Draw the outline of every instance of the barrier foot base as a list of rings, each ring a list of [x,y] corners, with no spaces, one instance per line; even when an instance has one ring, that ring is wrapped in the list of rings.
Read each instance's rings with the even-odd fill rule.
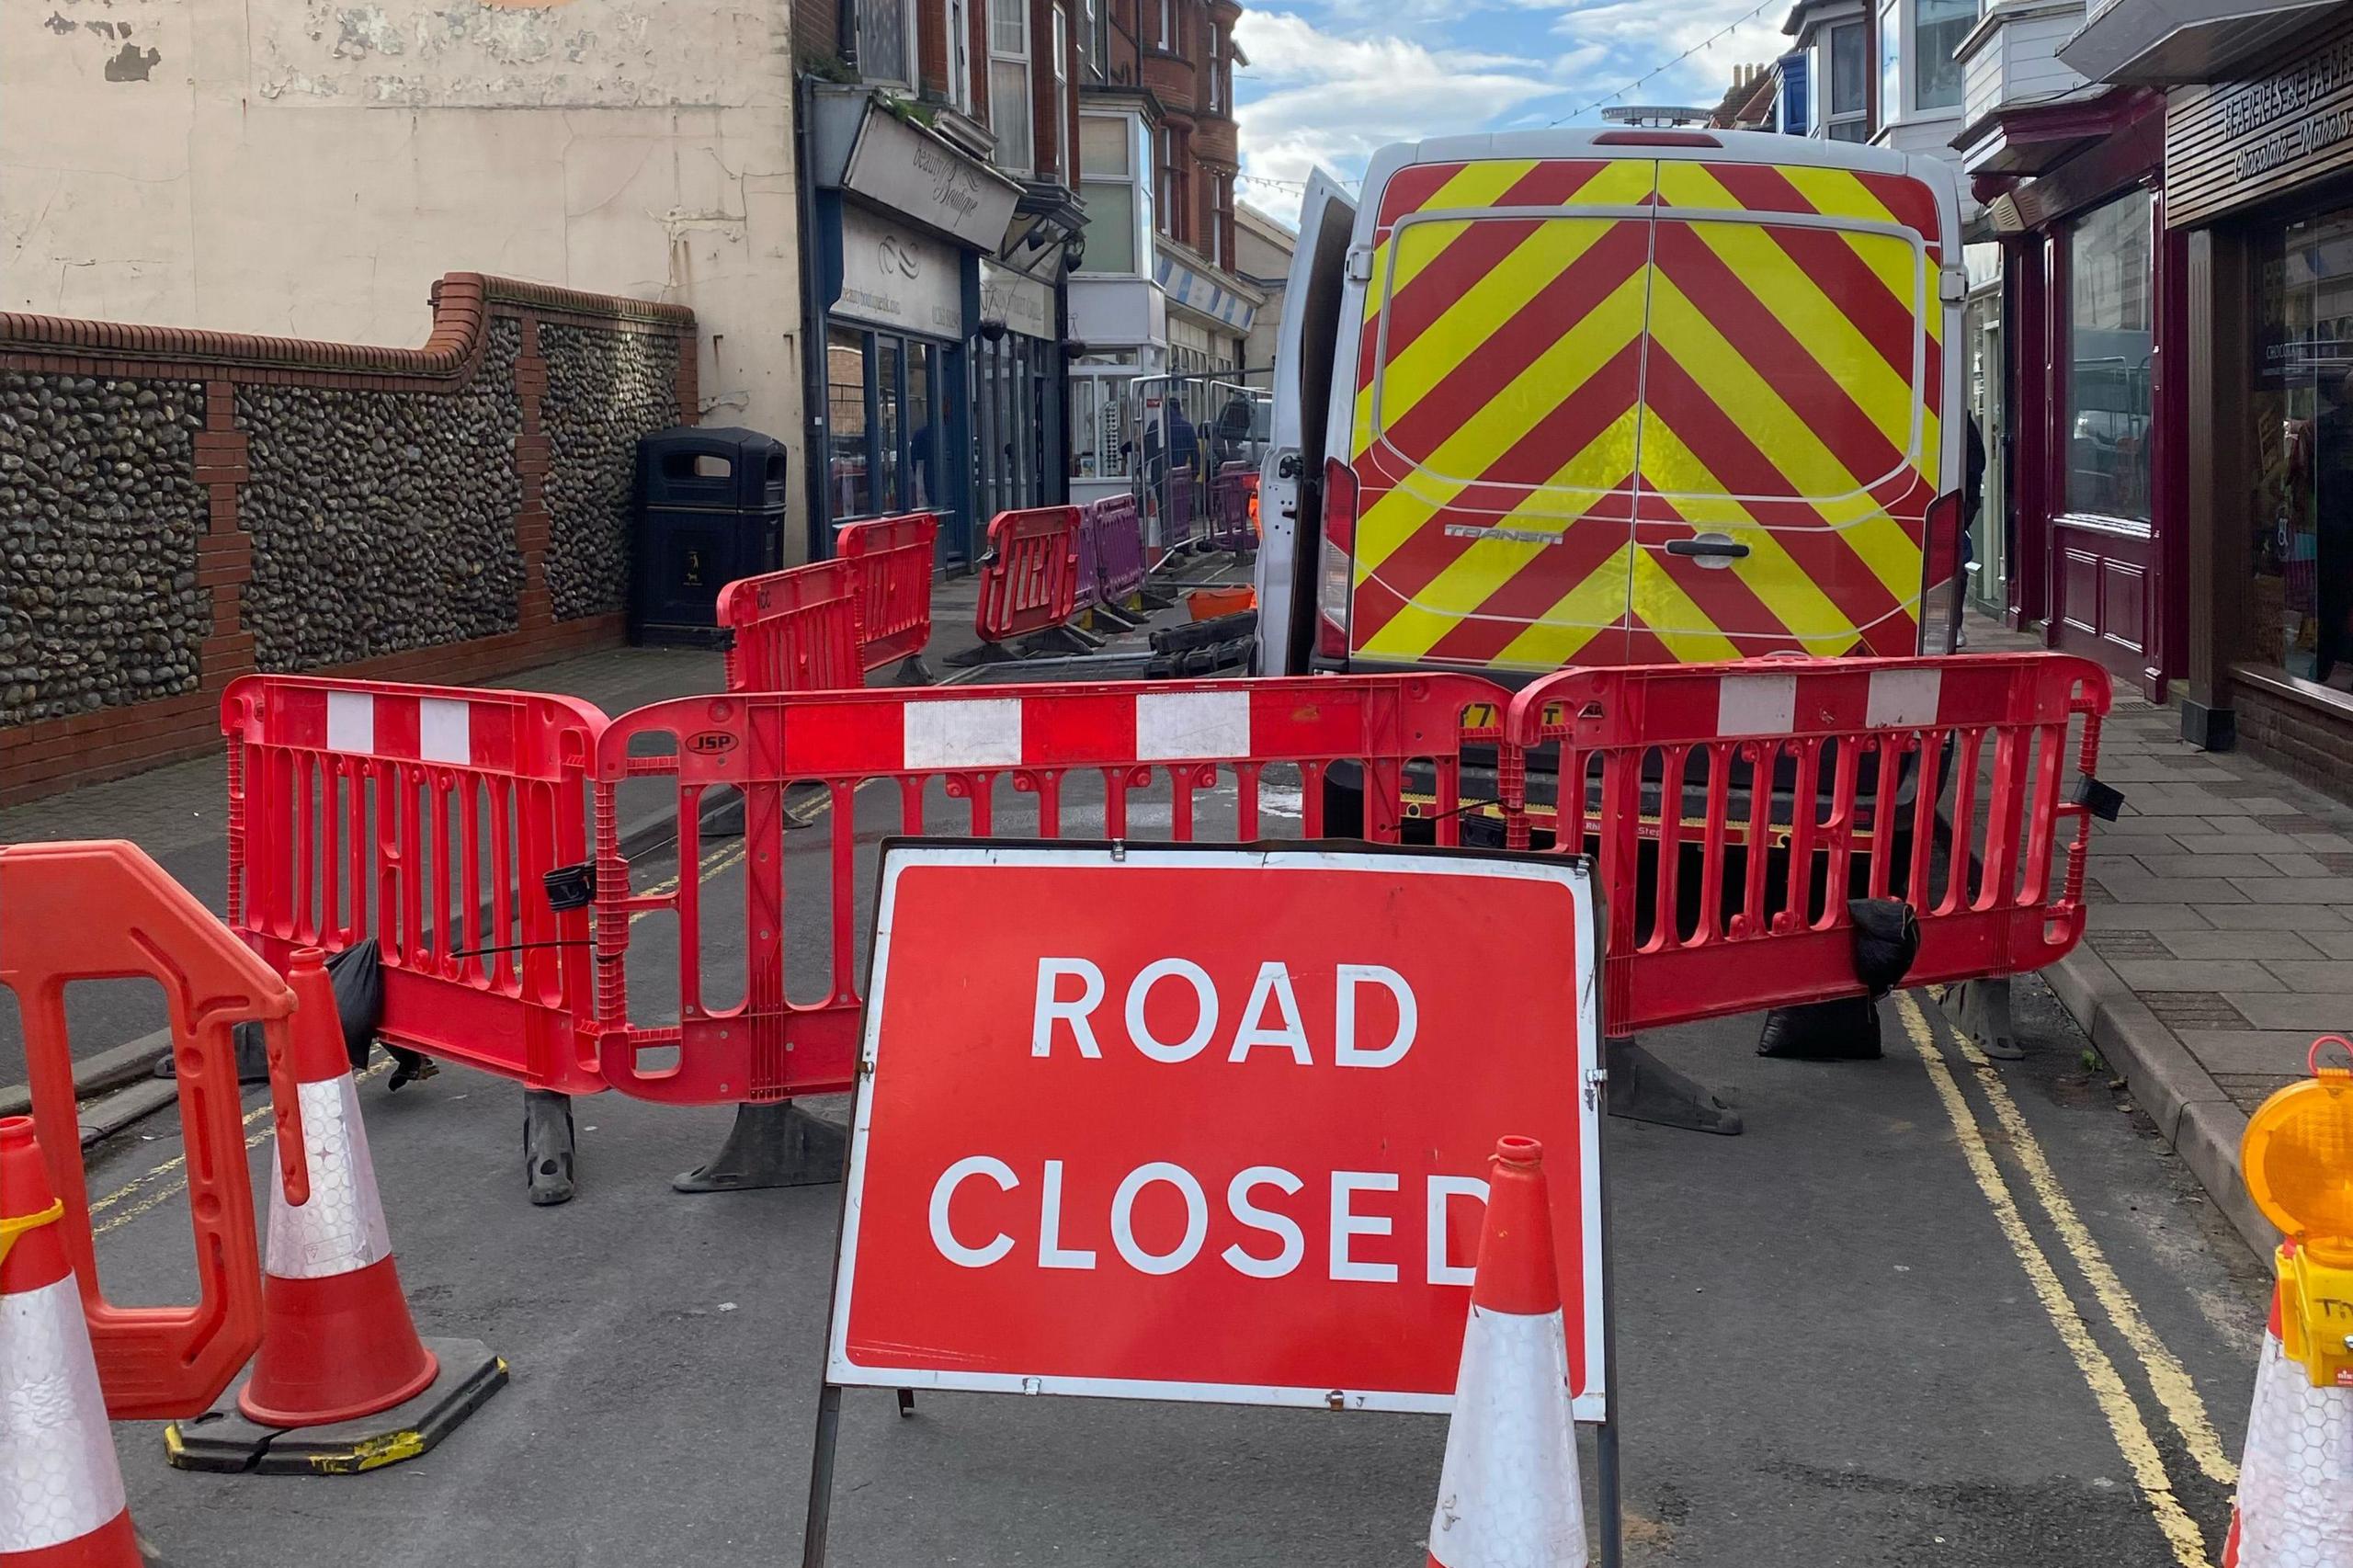
[[[1117,634],[1136,630],[1144,624],[1143,619],[1115,606],[1106,604],[1095,606],[1091,613],[1093,618],[1104,624],[1112,634]]]
[[[551,1091],[527,1089],[525,1095],[524,1146],[530,1202],[536,1206],[552,1206],[569,1201],[574,1194],[574,1135],[570,1096]]]
[[[1086,632],[1074,625],[1064,624],[1043,629],[1027,640],[1023,651],[1024,657],[1058,653],[1086,653],[1098,651],[1106,645],[1108,639]]]
[[[1972,1040],[1988,1058],[2003,1061],[2021,1061],[2026,1053],[2016,1040],[2011,1019],[2011,976],[1998,976],[1962,982],[1946,988],[1941,998],[1942,1008],[1956,1029]]]
[[[438,1359],[439,1370],[433,1383],[412,1399],[375,1415],[346,1422],[293,1428],[263,1426],[247,1419],[236,1404],[244,1379],[202,1415],[168,1425],[164,1435],[168,1464],[181,1470],[233,1473],[346,1475],[374,1470],[426,1454],[508,1381],[506,1362],[476,1340],[427,1338],[423,1342]]]
[[[909,1389],[900,1389],[896,1391],[898,1415],[903,1418],[910,1417],[915,1414],[915,1404],[914,1390]]]
[[[1137,597],[1143,610],[1148,614],[1171,609],[1177,602],[1174,595],[1148,587],[1139,592]]]
[[[1613,1116],[1659,1126],[1736,1136],[1744,1130],[1741,1116],[1696,1081],[1665,1064],[1631,1037],[1608,1037],[1604,1045],[1608,1074],[1606,1109]]]
[[[925,663],[921,653],[915,653],[906,657],[892,673],[887,684],[892,687],[926,687],[938,684],[938,677]]]
[[[970,648],[960,650],[946,655],[944,662],[953,667],[964,667],[1016,662],[1022,656],[1017,652],[1000,643],[982,642]]]
[[[702,1166],[674,1178],[673,1189],[684,1193],[706,1193],[829,1184],[842,1179],[847,1161],[847,1134],[842,1128],[817,1117],[790,1100],[772,1104],[740,1104],[736,1119],[721,1151]]]

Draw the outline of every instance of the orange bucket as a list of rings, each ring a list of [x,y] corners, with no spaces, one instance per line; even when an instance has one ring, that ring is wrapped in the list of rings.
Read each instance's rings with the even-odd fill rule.
[[[1246,585],[1197,589],[1187,597],[1191,619],[1198,621],[1250,609],[1256,607],[1255,588]]]

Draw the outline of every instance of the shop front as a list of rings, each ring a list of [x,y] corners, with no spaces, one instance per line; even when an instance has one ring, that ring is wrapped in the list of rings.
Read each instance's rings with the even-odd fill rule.
[[[1040,278],[985,260],[981,267],[981,317],[969,348],[972,373],[972,465],[976,516],[986,518],[1000,511],[1059,503],[1068,496],[1063,433],[1063,371],[1056,290]]]
[[[819,395],[812,400],[812,559],[832,554],[834,536],[847,523],[899,511],[937,511],[943,562],[970,562],[995,493],[983,484],[984,457],[1001,432],[992,425],[984,450],[975,392],[993,367],[975,363],[985,336],[982,268],[996,254],[1020,187],[944,138],[897,116],[858,89],[817,93],[812,115],[813,296],[824,303],[808,324]]]
[[[2162,96],[2143,88],[2101,89],[2063,103],[2002,110],[1984,124],[1969,151],[1976,192],[2002,244],[2002,303],[1997,337],[2008,370],[2001,385],[1974,388],[1981,429],[1990,423],[1984,515],[2009,522],[1999,546],[1980,535],[1976,559],[2006,572],[2008,617],[2054,647],[2096,658],[2157,701],[2184,669],[2180,577],[2184,383],[2175,366],[2180,332],[2181,247],[2167,237]],[[1980,337],[1963,346],[1973,366],[1986,347]]]
[[[2275,57],[2293,62],[2268,76],[2172,88],[2167,109],[2168,218],[2182,233],[2191,282],[2191,420],[2212,437],[2196,454],[2188,472],[2193,636],[2183,731],[2200,744],[2222,748],[2238,741],[2342,795],[2353,760],[2353,20]]]

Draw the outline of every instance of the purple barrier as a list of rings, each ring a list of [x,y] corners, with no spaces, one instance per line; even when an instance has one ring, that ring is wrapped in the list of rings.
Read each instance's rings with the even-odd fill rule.
[[[1165,501],[1162,518],[1165,548],[1172,552],[1188,548],[1195,539],[1199,518],[1196,512],[1198,485],[1192,473],[1187,470],[1176,470],[1167,474],[1164,487]]]
[[[1091,506],[1099,602],[1120,605],[1142,586],[1147,575],[1147,563],[1140,512],[1133,495],[1117,495],[1099,500]]]
[[[1240,552],[1252,548],[1256,541],[1249,516],[1248,499],[1256,473],[1245,462],[1226,463],[1213,480],[1208,543],[1211,549]]]

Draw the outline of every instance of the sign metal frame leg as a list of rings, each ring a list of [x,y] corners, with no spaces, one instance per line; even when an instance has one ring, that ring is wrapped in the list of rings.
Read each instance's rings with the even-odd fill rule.
[[[816,1424],[801,1562],[803,1568],[823,1568],[827,1553],[830,1510],[840,1415],[842,1387],[828,1381],[822,1386]]]
[[[1601,1265],[1603,1385],[1608,1392],[1607,1417],[1596,1429],[1596,1477],[1601,1568],[1621,1568],[1623,1552],[1623,1518],[1620,1443],[1621,1393],[1616,1357],[1615,1265],[1608,1161],[1605,1150],[1597,1163],[1597,1201]],[[1597,1138],[1607,1136],[1608,1082],[1603,1078],[1601,1115],[1596,1119]]]

